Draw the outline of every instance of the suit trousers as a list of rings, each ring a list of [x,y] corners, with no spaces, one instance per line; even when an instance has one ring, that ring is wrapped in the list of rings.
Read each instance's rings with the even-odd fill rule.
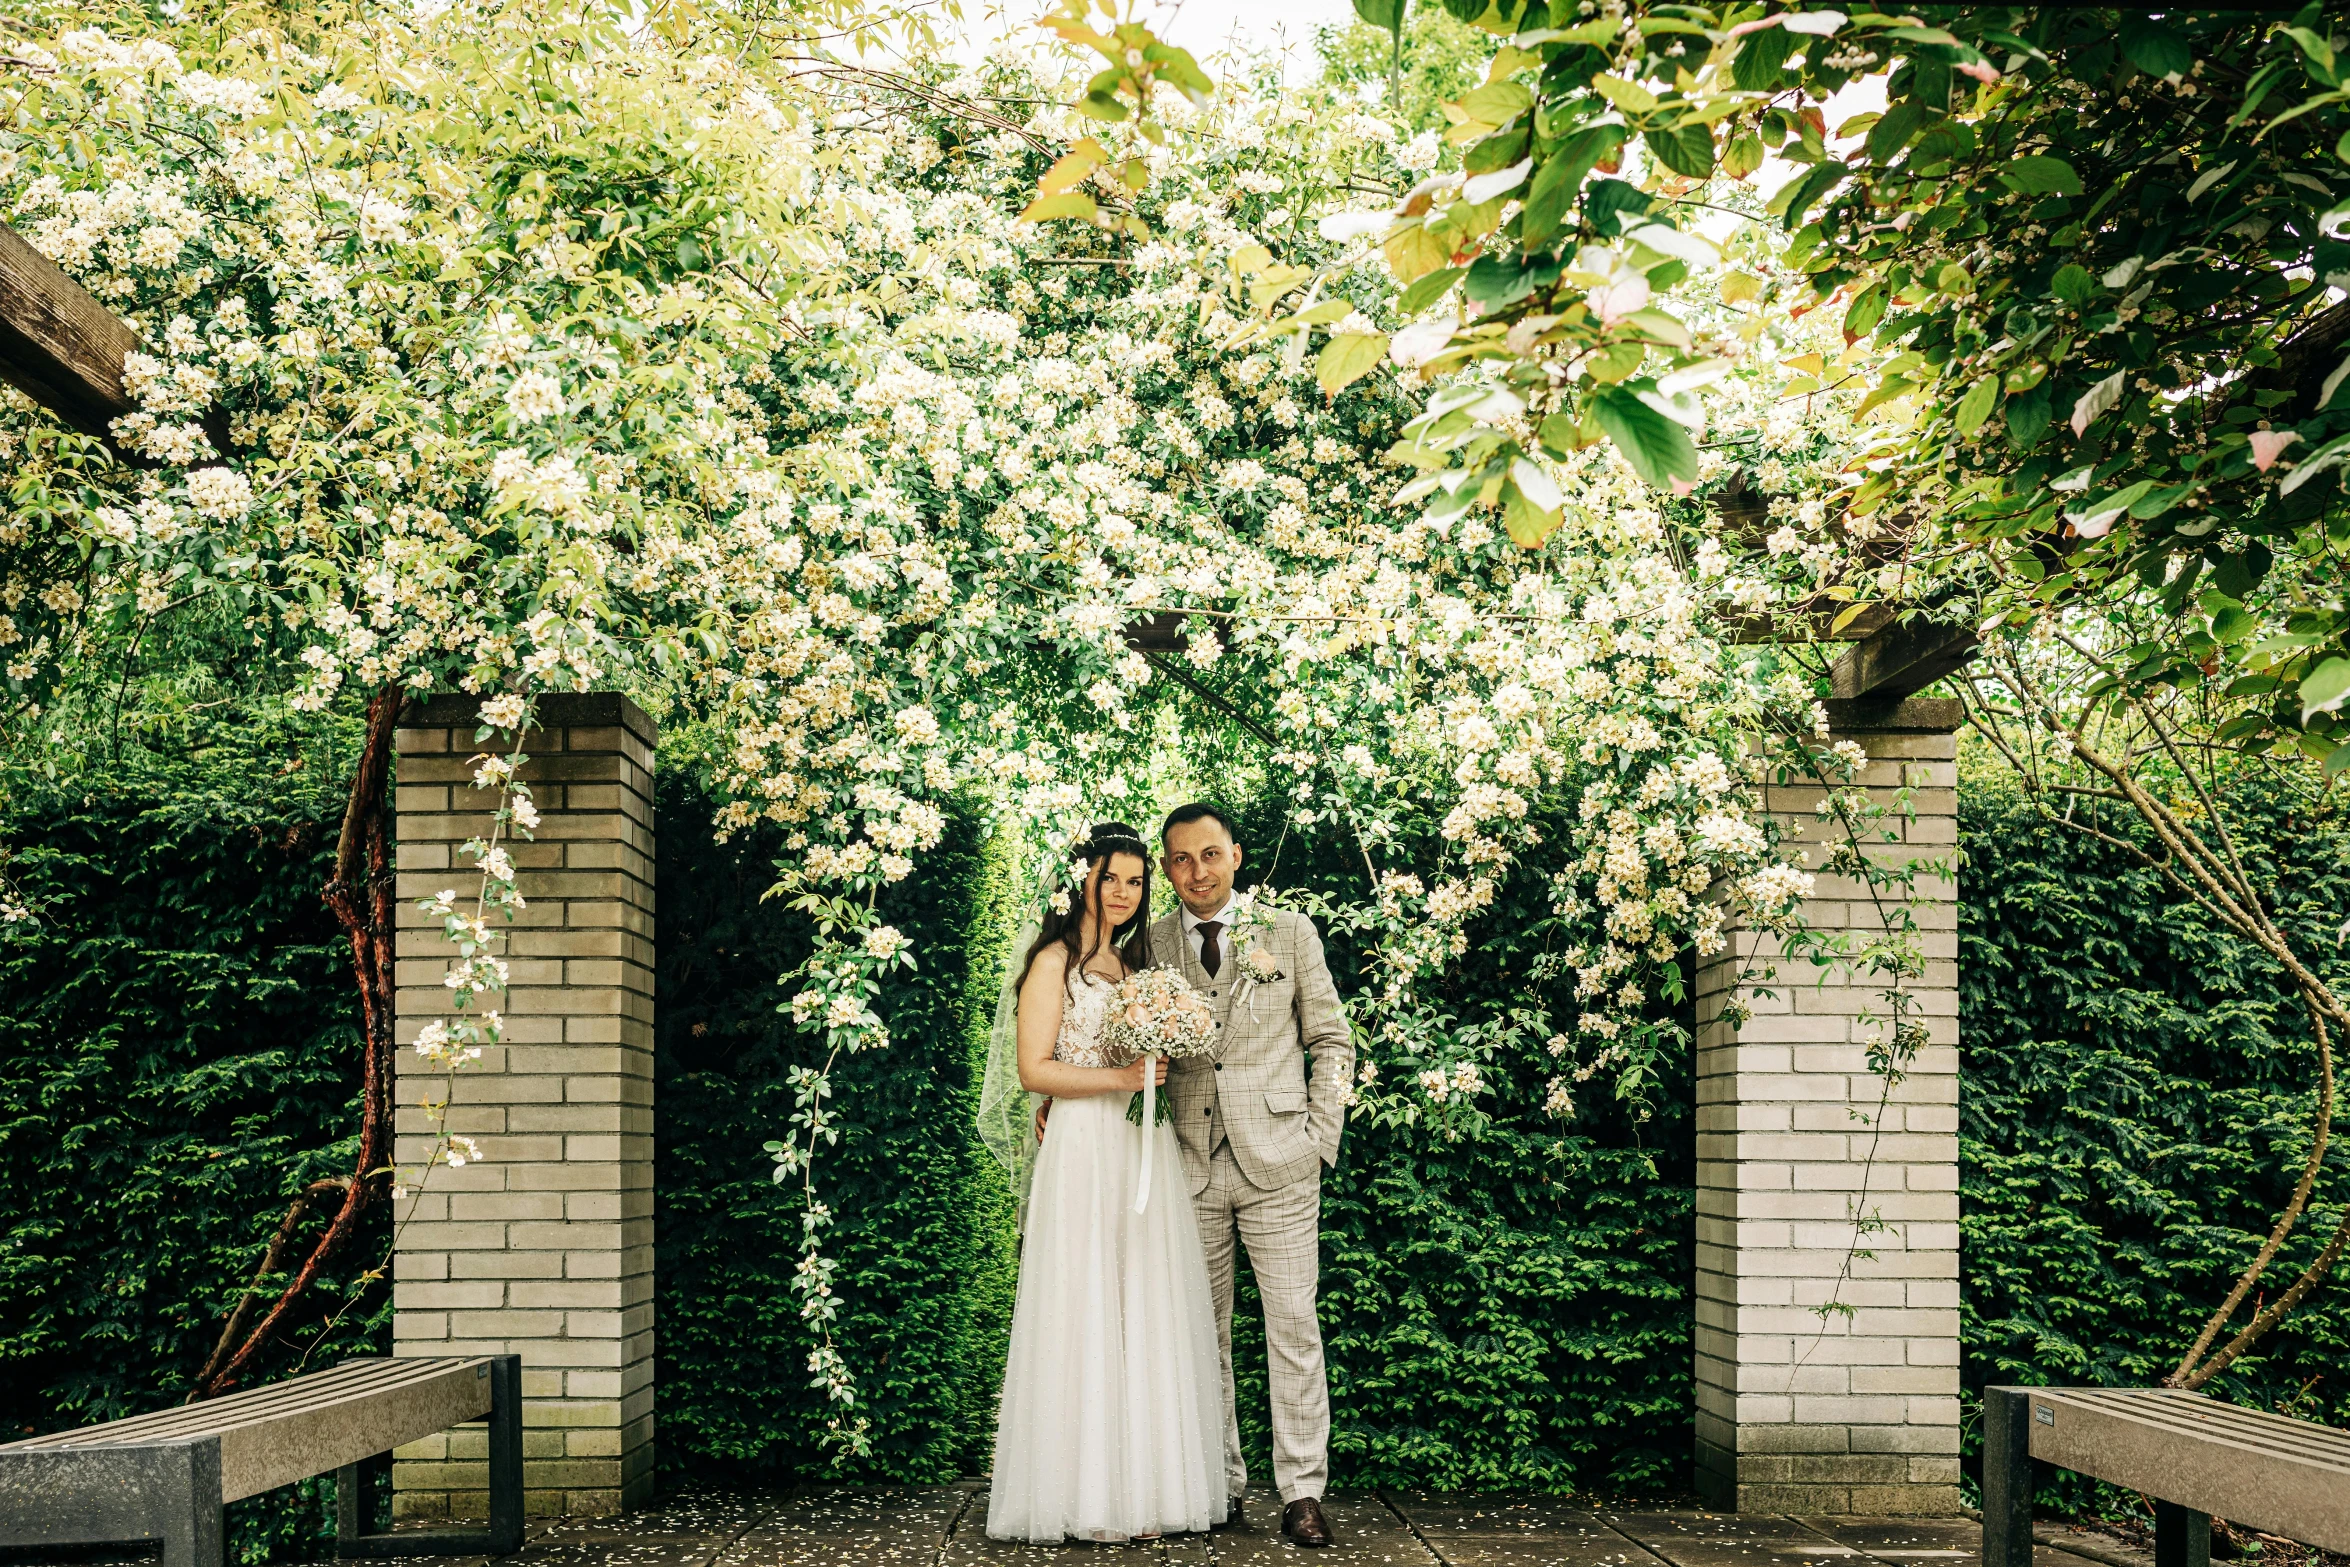
[[[1226,1467],[1230,1493],[1239,1496],[1248,1483],[1238,1426],[1231,1344],[1235,1280],[1235,1233],[1245,1246],[1264,1309],[1270,1388],[1274,1475],[1283,1502],[1322,1497],[1328,1476],[1329,1398],[1317,1310],[1321,1165],[1317,1162],[1310,1176],[1270,1192],[1253,1186],[1240,1171],[1229,1144],[1220,1140],[1210,1158],[1207,1184],[1193,1196],[1204,1250],[1223,1363]]]

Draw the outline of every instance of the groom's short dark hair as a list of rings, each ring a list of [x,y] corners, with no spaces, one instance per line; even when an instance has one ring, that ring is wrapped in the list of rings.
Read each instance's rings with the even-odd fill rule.
[[[1177,807],[1169,813],[1162,824],[1161,835],[1163,849],[1168,835],[1174,827],[1202,820],[1213,820],[1237,843],[1237,834],[1228,816],[1214,805],[1202,802],[1192,802]]]

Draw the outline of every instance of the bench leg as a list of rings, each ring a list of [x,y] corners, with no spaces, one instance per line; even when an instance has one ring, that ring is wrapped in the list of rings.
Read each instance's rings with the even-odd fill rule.
[[[2210,1515],[2160,1500],[2155,1503],[2156,1567],[2210,1567]]]
[[[495,1356],[491,1365],[492,1405],[488,1428],[489,1490],[489,1551],[495,1555],[519,1551],[524,1539],[523,1410],[520,1355]]]
[[[487,1528],[466,1527],[373,1533],[373,1460],[338,1470],[338,1555],[345,1560],[404,1556],[506,1554],[520,1550],[524,1540],[523,1409],[519,1355],[493,1356],[490,1371],[492,1404],[488,1422],[489,1516]],[[218,1567],[216,1561],[199,1567]]]
[[[1986,1387],[1983,1406],[1982,1531],[1982,1567],[2033,1567],[2033,1475],[2029,1444],[2029,1389],[2006,1387]],[[2180,1567],[2167,1561],[2161,1567]]]
[[[377,1497],[378,1459],[365,1459],[339,1468],[336,1473],[338,1551],[343,1555],[356,1554],[350,1549],[359,1539],[374,1533]]]

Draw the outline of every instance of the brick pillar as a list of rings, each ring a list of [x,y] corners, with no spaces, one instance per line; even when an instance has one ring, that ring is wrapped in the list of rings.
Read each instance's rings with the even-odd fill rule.
[[[1734,1033],[1719,1018],[1743,959],[1776,951],[1770,938],[1745,931],[1699,972],[1697,1061],[1696,1438],[1699,1490],[1715,1507],[1806,1514],[1956,1512],[1959,1481],[1956,890],[1948,876],[1920,876],[1913,899],[1927,970],[1911,987],[1930,1036],[1878,1119],[1883,1080],[1869,1071],[1858,1013],[1887,1011],[1868,977],[1782,962],[1773,997],[1744,995],[1753,1015]],[[1956,700],[1830,702],[1835,738],[1859,742],[1872,759],[1858,781],[1877,791],[1912,784],[1916,819],[1894,824],[1904,841],[1868,847],[1882,863],[1954,854]],[[1807,916],[1819,928],[1883,928],[1861,882],[1819,873]],[[1769,788],[1766,804],[1803,842],[1819,844],[1818,788]],[[1888,1227],[1859,1241],[1875,1258],[1855,1260],[1840,1287],[1858,1210]],[[1855,1310],[1824,1317],[1814,1309],[1834,1299]]]
[[[512,850],[526,907],[511,929],[503,1043],[458,1073],[448,1127],[479,1142],[481,1163],[434,1169],[397,1216],[396,1355],[520,1353],[526,1402],[525,1479],[533,1514],[609,1514],[639,1504],[651,1494],[653,1403],[653,723],[624,696],[598,693],[541,697],[524,773],[542,818],[533,840]],[[457,847],[487,829],[490,794],[471,788],[479,699],[450,697],[410,706],[398,735],[398,1041],[409,1045],[424,1022],[447,1014],[441,980],[453,950],[415,903],[446,887],[468,895],[479,885]],[[472,1426],[400,1448],[394,1465],[395,1511],[402,1518],[486,1515],[486,1432]],[[404,1048],[400,1055],[398,1161],[412,1171],[430,1154],[435,1130],[419,1104],[445,1081]]]

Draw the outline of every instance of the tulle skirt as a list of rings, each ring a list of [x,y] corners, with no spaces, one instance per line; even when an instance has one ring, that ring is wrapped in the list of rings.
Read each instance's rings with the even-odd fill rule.
[[[1151,1193],[1145,1213],[1132,1213],[1144,1134],[1125,1119],[1128,1094],[1055,1102],[1034,1171],[994,1459],[987,1532],[993,1538],[1055,1544],[1070,1537],[1101,1542],[1208,1528],[1226,1510],[1221,1369],[1201,1242],[1172,1127],[1155,1126]]]

